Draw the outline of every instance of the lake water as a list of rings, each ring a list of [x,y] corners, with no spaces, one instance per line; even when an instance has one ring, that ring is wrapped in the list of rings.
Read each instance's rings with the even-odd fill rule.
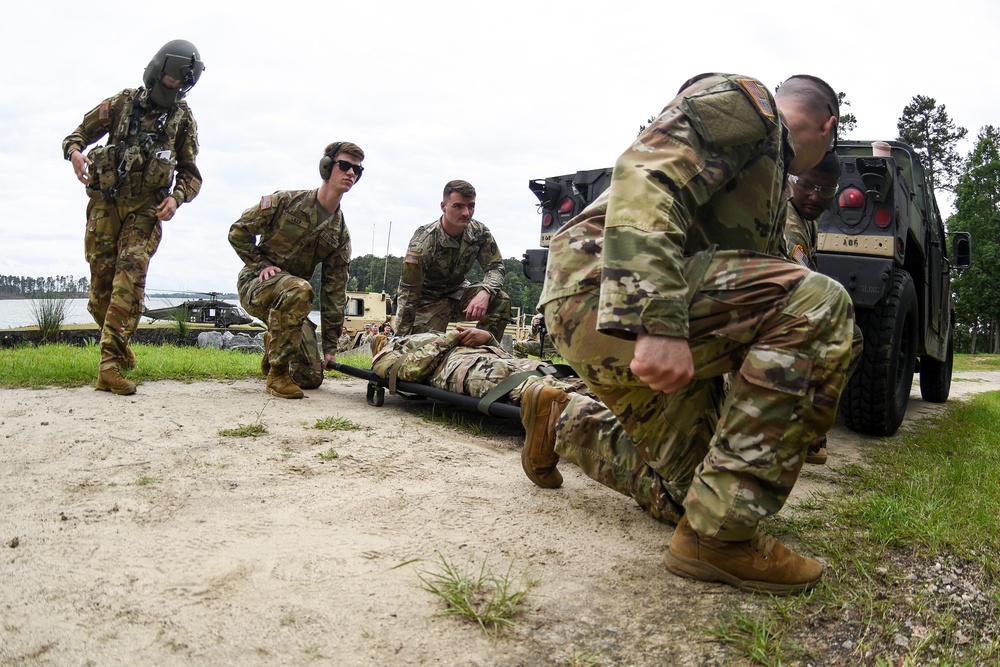
[[[5,329],[38,325],[32,309],[33,300],[28,299],[15,299],[11,300],[0,300],[0,330]],[[66,299],[66,318],[63,324],[93,324],[93,319],[87,310],[87,299]],[[188,299],[180,298],[147,298],[145,304],[148,309],[167,308],[179,305]],[[310,315],[310,320],[317,324],[320,322],[319,311],[313,311]],[[151,321],[143,316],[140,320],[140,326]],[[222,299],[228,303],[239,305],[238,300]]]

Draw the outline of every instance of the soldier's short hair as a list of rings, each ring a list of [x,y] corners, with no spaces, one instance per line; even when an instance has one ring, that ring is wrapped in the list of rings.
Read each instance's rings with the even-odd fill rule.
[[[362,149],[357,145],[351,142],[331,142],[324,150],[323,154],[326,155],[335,147],[340,144],[337,150],[337,154],[344,153],[354,158],[360,162],[364,160],[365,155]],[[330,157],[336,158],[335,155]]]
[[[821,116],[829,114],[839,119],[839,103],[837,94],[830,85],[820,78],[811,75],[799,74],[788,78],[785,82],[780,85],[776,93],[776,98],[783,98],[792,100],[812,115]]]
[[[451,180],[445,186],[443,192],[443,201],[446,201],[453,192],[456,192],[466,198],[476,198],[476,190],[471,184],[463,180]]]
[[[823,174],[827,174],[835,176],[839,179],[841,172],[841,165],[837,154],[831,151],[825,154],[821,161],[811,170]]]

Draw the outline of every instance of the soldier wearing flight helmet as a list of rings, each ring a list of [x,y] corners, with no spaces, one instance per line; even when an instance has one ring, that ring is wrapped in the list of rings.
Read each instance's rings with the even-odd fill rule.
[[[107,99],[85,114],[83,122],[62,141],[63,156],[72,163],[77,179],[85,185],[88,198],[85,252],[91,271],[88,309],[101,329],[101,357],[96,389],[122,395],[134,394],[137,386],[120,372],[133,367],[136,361],[129,342],[141,316],[148,263],[161,240],[161,222],[172,219],[178,207],[196,197],[203,181],[195,161],[198,150],[196,122],[184,98],[199,79],[205,67],[196,46],[185,40],[174,40],[164,45],[151,59],[143,74],[143,87],[128,88]],[[106,142],[83,154],[84,149],[106,137]]]

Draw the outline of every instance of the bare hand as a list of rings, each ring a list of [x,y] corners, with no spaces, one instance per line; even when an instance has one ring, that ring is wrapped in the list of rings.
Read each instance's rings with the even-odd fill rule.
[[[272,265],[264,268],[259,275],[258,281],[262,283],[269,279],[275,275],[281,272],[280,268]]]
[[[687,340],[682,338],[639,334],[636,341],[634,357],[630,365],[631,371],[640,379],[654,389],[668,394],[676,392],[686,386],[694,376],[693,360]]]
[[[93,162],[79,151],[74,151],[71,155],[70,160],[77,178],[82,183],[86,185],[90,183],[90,178],[89,169]]]
[[[464,346],[471,347],[476,347],[485,345],[493,340],[493,336],[490,332],[476,328],[466,328],[458,324],[456,327],[458,341]]]
[[[324,369],[329,369],[332,365],[332,364],[336,362],[336,354],[325,354],[324,359],[322,365]]]
[[[490,294],[487,290],[482,290],[471,301],[464,312],[467,319],[477,321],[485,316],[490,300]]]
[[[177,201],[172,195],[168,195],[156,208],[156,217],[162,221],[170,220],[174,215],[178,207]]]

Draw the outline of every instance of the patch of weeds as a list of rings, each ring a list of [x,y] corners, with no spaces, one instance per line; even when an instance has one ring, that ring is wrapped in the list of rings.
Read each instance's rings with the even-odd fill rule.
[[[477,413],[473,414],[436,403],[431,403],[430,413],[422,412],[420,416],[422,420],[428,423],[455,428],[460,431],[473,436],[483,438],[490,438],[509,434],[510,433],[493,418],[486,418]]]
[[[43,297],[31,300],[30,307],[33,318],[39,330],[42,343],[51,343],[58,339],[61,328],[68,315],[68,301],[64,298]]]
[[[297,625],[297,619],[293,614],[289,613],[282,617],[279,621],[279,625],[282,627],[289,627]]]
[[[324,452],[321,452],[316,455],[321,461],[326,462],[334,460],[339,458],[339,453],[331,447]]]
[[[502,575],[494,574],[485,560],[478,570],[471,568],[471,561],[467,561],[463,569],[459,569],[442,555],[438,554],[440,560],[435,571],[424,571],[418,574],[424,590],[440,598],[446,606],[441,615],[458,616],[476,622],[486,634],[494,634],[516,627],[514,619],[525,612],[525,599],[530,591],[538,582],[522,577],[524,588],[516,587],[512,574],[513,563]]]
[[[271,401],[268,399],[257,413],[253,422],[249,424],[230,429],[220,429],[218,432],[220,436],[249,437],[254,437],[268,433],[267,427],[262,421],[262,414]]]
[[[159,478],[144,475],[140,477],[136,480],[136,486],[142,486],[150,485],[160,482]]]
[[[334,431],[355,430],[361,430],[361,425],[340,416],[335,417],[331,416],[317,420],[312,428]]]
[[[296,454],[295,450],[291,448],[286,446],[281,453],[281,457],[285,460],[292,458]]]
[[[302,648],[302,652],[308,656],[312,660],[317,660],[325,658],[320,651],[320,647],[317,645],[310,645]]]
[[[270,650],[265,647],[258,647],[254,650],[258,655],[265,656],[270,656],[271,654]]]
[[[247,425],[241,425],[235,428],[221,429],[218,432],[220,436],[245,437],[255,437],[269,433],[266,425],[260,422]]]

